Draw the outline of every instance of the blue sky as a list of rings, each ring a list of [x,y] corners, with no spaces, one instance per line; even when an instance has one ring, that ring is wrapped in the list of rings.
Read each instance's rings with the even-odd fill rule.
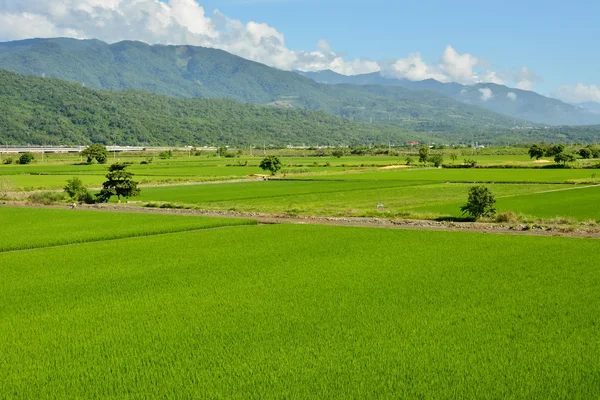
[[[376,60],[388,58],[401,58],[412,52],[420,52],[426,61],[435,62],[448,44],[462,53],[469,53],[486,59],[498,69],[516,69],[526,65],[542,79],[535,86],[540,92],[550,92],[559,86],[579,83],[600,85],[600,1],[540,1],[536,0],[508,1],[396,1],[373,0],[369,1],[309,0],[254,0],[233,0],[217,1],[202,1],[207,10],[217,9],[232,18],[266,22],[285,34],[287,46],[293,49],[311,49],[319,39],[326,39],[332,48],[351,57],[366,57]]]
[[[139,40],[151,43],[199,45],[218,48],[277,68],[309,70],[332,69],[339,73],[352,74],[378,71],[390,77],[418,80],[430,78],[463,83],[493,82],[535,91],[571,102],[600,101],[599,48],[597,40],[600,36],[600,2],[575,0],[570,2],[553,0],[461,1],[424,0],[420,1],[346,0],[136,0],[0,0],[0,40],[15,40],[33,37],[69,36],[79,38],[96,38],[110,42],[125,40]]]

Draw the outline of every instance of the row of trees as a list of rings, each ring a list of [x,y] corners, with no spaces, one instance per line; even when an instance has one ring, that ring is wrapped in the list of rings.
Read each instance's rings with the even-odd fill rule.
[[[597,145],[589,145],[574,152],[567,152],[565,144],[546,145],[548,144],[535,144],[530,147],[528,151],[530,158],[538,160],[543,157],[554,157],[554,161],[559,164],[566,164],[570,162],[574,162],[578,156],[584,159],[600,158],[600,147]]]

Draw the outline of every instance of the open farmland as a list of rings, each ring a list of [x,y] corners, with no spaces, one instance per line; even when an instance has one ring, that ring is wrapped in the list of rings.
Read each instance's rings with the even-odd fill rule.
[[[598,205],[600,201],[600,186],[586,186],[548,189],[545,184],[543,190],[538,192],[509,195],[496,190],[498,185],[488,186],[496,193],[503,196],[498,197],[496,207],[499,212],[513,212],[539,218],[551,219],[559,217],[569,217],[581,221],[590,220],[600,222],[600,209]],[[430,213],[436,215],[457,217],[461,215],[459,208],[465,201],[444,201],[436,204],[424,205],[414,208],[412,212],[421,213]]]
[[[256,224],[252,220],[208,218],[202,217],[191,218],[179,216],[118,213],[111,214],[104,212],[65,210],[50,210],[26,208],[16,208],[0,207],[0,220],[3,228],[0,232],[0,252],[5,251],[26,249],[123,238],[138,236],[143,236],[237,225]]]
[[[275,181],[240,183],[226,183],[215,185],[197,185],[145,188],[140,198],[144,202],[169,202],[189,205],[204,209],[219,209],[271,213],[289,213],[303,215],[364,216],[454,216],[465,201],[468,188],[473,184],[457,183],[441,183],[422,181],[334,181],[330,182],[318,181]],[[543,184],[516,185],[512,184],[495,184],[489,186],[497,196],[514,196],[537,193],[548,190],[573,189],[573,185]],[[385,213],[377,212],[377,204],[384,204]]]
[[[600,394],[600,323],[598,319],[600,271],[594,256],[600,251],[598,240],[312,226],[275,225],[234,227],[0,254],[0,397],[41,398],[136,398],[159,397],[182,398],[293,398],[438,397],[449,393],[458,398],[495,396],[513,398],[597,398]],[[40,218],[39,230],[49,231],[55,218]],[[3,226],[10,232],[18,221]]]

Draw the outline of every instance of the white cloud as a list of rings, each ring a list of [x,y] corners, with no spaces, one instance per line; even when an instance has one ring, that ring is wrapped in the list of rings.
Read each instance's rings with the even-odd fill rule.
[[[517,95],[513,92],[508,92],[507,94],[507,98],[512,101],[516,101],[517,97]]]
[[[506,75],[492,70],[492,64],[485,59],[466,53],[460,53],[450,45],[446,47],[437,63],[427,63],[418,52],[401,59],[377,62],[366,59],[347,60],[344,56],[334,51],[327,41],[320,40],[313,51],[293,51],[286,46],[284,34],[268,24],[255,21],[242,22],[228,17],[217,10],[208,16],[198,0],[0,0],[0,40],[15,40],[33,37],[48,37],[65,36],[79,38],[97,38],[111,43],[123,40],[138,40],[152,44],[188,44],[222,49],[245,58],[282,69],[312,71],[328,69],[347,75],[353,75],[380,71],[389,77],[413,80],[435,79],[444,82],[457,82],[465,84],[484,83],[505,83]],[[521,88],[531,89],[537,77],[524,66],[516,76],[511,78]]]
[[[487,88],[481,88],[480,87],[479,92],[481,92],[481,100],[485,102],[493,98],[493,93],[491,89],[486,87]]]
[[[570,103],[596,102],[600,103],[600,88],[596,85],[591,85],[587,86],[579,82],[576,86],[562,86],[556,91],[555,96],[560,99]]]
[[[514,77],[514,81],[516,82],[515,87],[519,89],[526,90],[533,90],[534,87],[537,81],[538,82],[540,78],[527,67],[523,66],[518,73],[516,73]]]
[[[283,33],[266,24],[252,21],[246,23],[229,18],[216,10],[213,16],[207,16],[203,7],[194,0],[168,0],[163,2],[156,0],[68,0],[56,1],[34,0],[2,0],[0,4],[0,40],[16,40],[34,37],[48,37],[65,36],[79,38],[95,38],[110,42],[125,40],[138,40],[153,44],[185,44],[219,48],[248,59],[286,70],[299,69],[305,70],[330,69],[343,74],[355,74],[379,71],[379,65],[372,61],[359,59],[348,61],[335,53],[326,41],[320,41],[313,52],[293,51],[286,47]]]
[[[488,60],[478,58],[470,54],[459,54],[452,46],[448,45],[442,54],[437,64],[429,64],[424,61],[420,53],[411,53],[408,57],[387,63],[382,65],[382,73],[386,76],[401,79],[406,79],[415,81],[429,79],[433,79],[443,82],[456,82],[464,84],[489,83],[504,84],[505,82],[501,73],[490,70],[491,66]]]

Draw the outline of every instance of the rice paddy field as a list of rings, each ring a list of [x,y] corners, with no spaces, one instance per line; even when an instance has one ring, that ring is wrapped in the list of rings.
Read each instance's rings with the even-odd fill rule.
[[[233,226],[160,235],[114,238],[132,225],[141,231],[148,228],[143,216],[75,211],[37,210],[29,216],[21,210],[0,208],[3,231],[0,240],[2,249],[34,247],[38,248],[0,253],[0,398],[242,398],[563,398],[588,399],[600,397],[600,267],[596,260],[600,245],[597,239],[586,239],[298,225]],[[160,226],[206,227],[212,224],[199,217],[161,216]],[[93,243],[72,244],[77,236],[89,241],[87,228],[95,224],[107,240],[96,237]],[[60,239],[64,245],[55,246],[43,236],[60,235],[72,230],[74,237]],[[27,231],[39,235],[20,243],[13,238]],[[36,222],[21,228],[27,218]]]
[[[185,204],[204,209],[220,209],[253,212],[289,213],[303,215],[364,216],[420,216],[439,217],[460,215],[459,207],[465,203],[466,193],[472,184],[460,183],[439,183],[428,181],[334,181],[330,182],[318,181],[264,181],[243,183],[226,183],[214,185],[195,185],[145,188],[139,199],[143,204],[152,203],[159,204],[163,202]],[[566,201],[546,205],[547,212],[540,212],[540,216],[546,216],[550,214],[574,216],[583,215],[587,219],[598,215],[597,202],[588,202],[583,198],[578,204],[588,205],[584,208],[564,208],[564,203],[568,201],[570,191],[580,186],[552,184],[526,184],[522,185],[508,184],[494,184],[488,186],[498,198],[498,207],[499,211],[532,212],[535,216],[536,202],[532,202],[530,208],[525,207],[536,194],[545,195],[547,191],[559,191],[553,196],[560,198],[567,197]],[[383,204],[386,209],[383,213],[377,211],[378,204]],[[525,202],[516,202],[517,196],[525,196]],[[578,197],[579,193],[586,192],[572,192],[571,197]],[[504,197],[510,197],[514,201],[505,201]],[[594,190],[591,197],[598,192]]]
[[[237,225],[256,224],[253,220],[208,218],[188,218],[181,216],[155,215],[128,213],[111,213],[94,211],[61,210],[26,208],[0,207],[0,219],[3,228],[0,232],[0,252],[33,248],[48,247],[95,241],[103,241],[129,237],[153,235]]]

